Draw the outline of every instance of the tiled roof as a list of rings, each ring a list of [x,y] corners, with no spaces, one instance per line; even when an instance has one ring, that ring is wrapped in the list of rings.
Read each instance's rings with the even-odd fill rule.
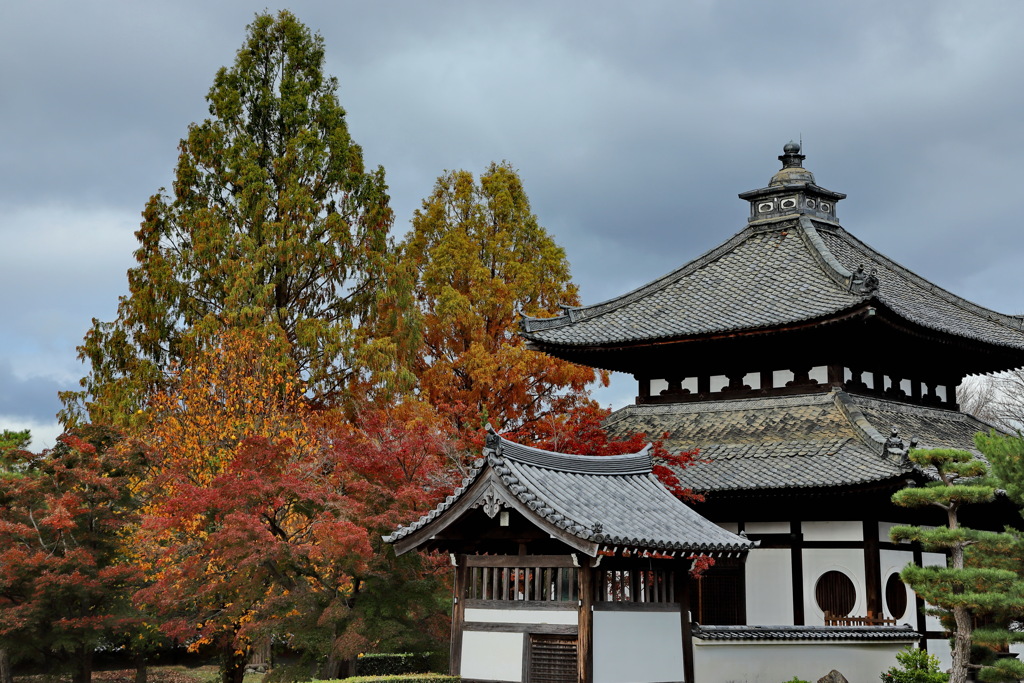
[[[779,325],[829,318],[858,308],[870,300],[878,300],[905,319],[932,329],[1017,349],[1024,349],[1024,317],[1004,315],[981,307],[946,292],[861,243],[837,225],[821,223],[804,216],[751,225],[719,247],[659,279],[622,296],[591,306],[568,309],[563,316],[545,319],[524,318],[520,329],[524,337],[544,347],[601,347],[633,342],[684,338],[708,334],[772,328]],[[850,286],[855,272],[863,264],[866,274],[875,268],[879,281],[877,289]]]
[[[536,523],[552,525],[579,540],[581,549],[606,547],[689,552],[744,552],[754,544],[709,522],[673,496],[651,472],[652,462],[647,449],[635,454],[612,456],[585,456],[561,454],[520,445],[493,434],[471,473],[455,493],[418,521],[396,531],[384,540],[392,544],[418,533],[429,534],[431,526],[449,518],[464,499],[476,505],[486,500],[501,500],[505,506],[517,509]]]
[[[906,475],[912,466],[886,450],[885,441],[894,426],[902,440],[917,439],[919,447],[953,447],[973,450],[973,433],[987,430],[989,426],[967,415],[954,411],[912,405],[837,392],[708,402],[627,406],[613,413],[605,422],[610,434],[619,437],[642,432],[655,439],[666,433],[665,446],[675,452],[699,448],[699,461],[679,473],[682,483],[700,492],[829,487],[878,482]]]
[[[704,640],[748,641],[755,640],[817,641],[854,640],[888,641],[917,640],[921,638],[920,634],[907,625],[899,626],[758,626],[695,626],[692,637]]]

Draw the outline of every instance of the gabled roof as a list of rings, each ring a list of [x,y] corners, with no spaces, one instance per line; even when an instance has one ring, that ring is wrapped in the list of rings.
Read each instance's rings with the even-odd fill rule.
[[[683,485],[700,492],[714,492],[829,488],[898,480],[915,471],[903,455],[912,438],[923,448],[960,448],[974,451],[973,435],[991,426],[958,411],[912,405],[835,391],[827,393],[655,405],[629,405],[613,413],[604,423],[612,435],[621,436],[637,433],[667,434],[664,444],[673,452],[700,448],[699,461],[678,474]]]
[[[1013,349],[1024,349],[1024,317],[997,313],[967,301],[925,280],[864,244],[833,222],[823,222],[805,215],[752,223],[724,244],[676,270],[629,293],[592,306],[570,308],[561,316],[544,319],[523,317],[521,335],[542,349],[569,348],[612,348],[628,344],[681,340],[712,335],[767,330],[797,323],[835,319],[872,305],[882,305],[907,321],[934,331]],[[872,271],[878,282],[871,282]]]
[[[383,538],[386,542],[395,544],[399,554],[421,545],[477,507],[493,519],[502,507],[518,511],[532,523],[592,557],[606,550],[743,553],[755,544],[708,521],[673,496],[653,475],[649,448],[635,454],[612,456],[587,456],[563,454],[524,446],[507,440],[492,432],[470,475],[452,495],[419,520]]]

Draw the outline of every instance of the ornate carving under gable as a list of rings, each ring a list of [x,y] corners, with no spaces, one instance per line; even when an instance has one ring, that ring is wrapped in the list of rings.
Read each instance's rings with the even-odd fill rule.
[[[503,507],[510,507],[509,502],[503,493],[497,487],[492,484],[477,500],[472,507],[481,507],[484,512],[489,517],[493,519]]]

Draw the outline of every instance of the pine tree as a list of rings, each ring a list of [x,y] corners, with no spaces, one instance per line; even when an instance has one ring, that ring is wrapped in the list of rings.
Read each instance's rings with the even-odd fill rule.
[[[971,647],[973,642],[974,620],[1021,609],[1024,605],[1020,579],[1016,572],[992,566],[980,566],[966,561],[967,552],[1003,554],[1016,540],[1013,534],[971,529],[960,525],[959,512],[963,505],[991,502],[995,496],[995,488],[981,480],[987,472],[986,464],[967,451],[949,449],[911,450],[909,457],[917,466],[936,473],[937,480],[921,488],[908,488],[894,494],[893,503],[913,508],[938,507],[946,512],[946,526],[933,528],[900,525],[891,529],[891,538],[896,542],[906,540],[920,543],[925,551],[949,553],[948,565],[921,567],[910,564],[899,575],[944,621],[952,634],[953,644],[950,683],[965,683],[971,663]],[[1024,675],[1024,663],[1003,659],[990,666],[981,667],[980,677],[986,680],[1015,680]],[[1007,629],[989,628],[978,634],[986,645],[997,645],[1013,638]]]
[[[264,329],[268,335],[287,339],[290,356],[313,398],[327,404],[339,398],[359,365],[354,359],[358,326],[371,314],[384,282],[392,216],[382,168],[365,171],[360,147],[351,140],[337,95],[337,79],[324,75],[324,43],[288,12],[257,15],[232,67],[219,69],[207,98],[211,117],[191,127],[182,142],[171,195],[161,191],[148,201],[138,233],[137,266],[128,272],[130,295],[121,298],[115,322],[94,321],[78,353],[90,366],[80,391],[63,394],[62,420],[124,424],[162,387],[175,364],[190,349],[226,326]]]

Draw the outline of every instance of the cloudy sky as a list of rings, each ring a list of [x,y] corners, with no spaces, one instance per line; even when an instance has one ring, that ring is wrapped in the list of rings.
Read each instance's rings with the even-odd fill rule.
[[[326,40],[328,72],[338,77],[351,132],[369,164],[385,166],[400,234],[442,170],[464,168],[479,173],[491,160],[508,160],[519,169],[539,220],[566,250],[586,304],[606,299],[669,271],[730,237],[745,225],[747,207],[735,194],[767,185],[785,141],[800,137],[819,185],[850,195],[837,209],[844,227],[884,253],[948,289],[1002,312],[1024,313],[1020,263],[1024,260],[1020,181],[1024,180],[1024,40],[1024,2],[865,1],[477,2],[338,2],[292,2],[285,6]],[[74,352],[92,318],[112,320],[131,265],[139,214],[148,196],[171,181],[179,141],[189,124],[207,115],[205,97],[217,68],[231,63],[255,11],[279,6],[230,1],[114,2],[8,2],[0,12],[0,370],[0,427],[33,428],[36,449],[54,444],[58,390],[73,388],[85,371]],[[603,402],[620,406],[635,390],[627,377],[598,395]]]

